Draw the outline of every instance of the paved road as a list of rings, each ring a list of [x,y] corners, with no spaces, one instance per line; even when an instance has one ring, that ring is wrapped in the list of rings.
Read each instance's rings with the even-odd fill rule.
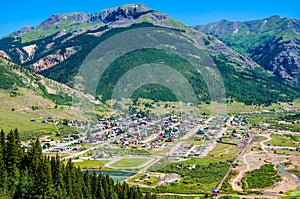
[[[77,153],[72,154],[72,155],[61,158],[63,160],[77,157],[81,156],[86,153],[92,150],[98,149],[100,146],[98,145],[93,147],[92,147],[85,150],[81,151]]]

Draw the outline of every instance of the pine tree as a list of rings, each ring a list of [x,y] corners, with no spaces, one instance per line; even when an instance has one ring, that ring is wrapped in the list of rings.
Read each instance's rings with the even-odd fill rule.
[[[17,148],[18,152],[17,165],[17,167],[20,167],[21,165],[21,161],[23,158],[23,156],[24,152],[22,147],[21,146],[21,142],[20,135],[17,129],[18,128],[16,128],[13,133],[14,133],[15,140],[15,144]]]
[[[86,170],[83,175],[83,180],[84,184],[82,188],[83,196],[83,198],[88,199],[92,199],[91,181],[89,172],[87,171],[89,170]]]
[[[5,151],[5,161],[7,174],[8,180],[7,185],[10,189],[10,193],[14,193],[15,189],[18,184],[19,179],[20,175],[20,172],[18,167],[20,159],[19,157],[20,153],[20,147],[17,145],[16,134],[18,134],[17,130],[14,131],[16,132],[10,131],[10,132],[7,136],[7,141]]]
[[[5,161],[4,153],[5,147],[5,135],[3,130],[1,130],[0,137],[0,193],[3,192],[1,193],[5,192],[5,180],[6,176]]]
[[[67,194],[64,188],[65,188],[64,178],[65,172],[65,167],[63,163],[64,162],[61,162],[59,157],[57,154],[55,158],[51,158],[51,168],[53,184],[55,188],[55,192],[57,196],[61,196],[61,197],[65,198],[66,194]]]
[[[72,163],[70,158],[69,160],[66,167],[65,178],[65,186],[67,193],[68,197],[70,198],[74,198],[73,189],[72,173],[73,164]]]
[[[37,189],[43,198],[47,197],[52,198],[52,196],[55,194],[53,193],[52,178],[50,162],[47,157],[44,157],[40,162],[38,167],[38,171],[39,177],[35,180],[38,182],[37,187]]]
[[[34,194],[32,188],[34,184],[34,180],[33,179],[30,175],[28,170],[26,168],[24,172],[23,171],[20,177],[20,183],[19,183],[16,191],[14,195],[14,198],[32,198]]]
[[[82,172],[81,172],[80,168],[73,167],[72,170],[72,182],[74,197],[76,199],[81,199],[83,194],[82,193],[81,187],[83,186]]]
[[[111,197],[107,196],[106,195],[105,188],[103,187],[107,186],[103,183],[102,179],[103,181],[103,175],[101,174],[99,174],[96,181],[96,190],[95,195],[97,199],[108,199]]]
[[[93,172],[93,174],[91,176],[91,181],[90,186],[91,184],[92,198],[95,199],[96,197],[96,190],[97,186],[98,182],[97,184],[97,178],[98,180],[97,176],[95,172]]]

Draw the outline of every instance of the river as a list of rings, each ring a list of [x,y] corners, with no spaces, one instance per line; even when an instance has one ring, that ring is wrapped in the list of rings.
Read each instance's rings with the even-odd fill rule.
[[[291,173],[285,170],[286,165],[285,167],[285,165],[280,165],[279,169],[278,169],[281,173],[282,175],[294,181],[296,180],[297,181],[297,190],[300,191],[300,178],[299,176],[295,176],[298,178],[296,179],[295,179],[294,175]]]

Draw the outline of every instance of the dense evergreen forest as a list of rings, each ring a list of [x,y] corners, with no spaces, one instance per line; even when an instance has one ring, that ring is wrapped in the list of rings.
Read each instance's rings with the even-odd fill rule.
[[[21,147],[20,137],[17,129],[9,132],[6,136],[2,130],[0,136],[0,198],[43,198],[80,199],[84,198],[91,199],[120,199],[155,198],[155,196],[149,194],[145,195],[136,187],[129,187],[129,185],[125,183],[116,183],[108,176],[91,174],[87,171],[83,172],[80,168],[74,166],[70,160],[65,164],[60,160],[58,156],[50,158],[43,155],[42,152],[39,141],[32,142],[31,147],[27,149]]]

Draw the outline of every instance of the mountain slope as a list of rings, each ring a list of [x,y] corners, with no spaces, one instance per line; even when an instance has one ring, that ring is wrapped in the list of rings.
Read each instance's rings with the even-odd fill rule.
[[[65,85],[46,78],[36,73],[34,73],[6,59],[0,58],[0,75],[1,79],[0,88],[0,112],[1,118],[0,127],[8,131],[13,128],[18,124],[18,127],[21,132],[28,131],[34,132],[41,130],[51,131],[57,129],[52,126],[40,124],[41,118],[47,119],[48,116],[52,116],[58,120],[66,119],[70,120],[75,118],[84,121],[88,118],[90,113],[82,111],[78,109],[70,108],[73,103],[72,98],[75,91],[78,97],[85,99],[94,105],[96,103],[92,100],[88,99],[89,97]],[[40,122],[30,123],[30,118],[35,118]]]
[[[300,21],[296,19],[283,18],[279,16],[273,16],[262,20],[239,22],[227,20],[222,20],[218,22],[205,25],[201,25],[195,26],[196,29],[204,33],[208,33],[214,35],[225,43],[230,47],[243,54],[248,56],[261,65],[261,66],[279,76],[289,81],[297,84],[299,82],[300,64]]]
[[[101,78],[95,93],[104,101],[111,98],[113,90],[119,79],[132,69],[138,66],[149,63],[164,64],[170,66],[184,76],[193,88],[199,102],[210,102],[210,91],[217,93],[216,86],[224,83],[227,97],[248,104],[268,104],[279,101],[291,101],[299,96],[299,91],[285,82],[266,72],[256,63],[249,58],[238,53],[213,36],[201,33],[178,22],[163,14],[139,4],[137,5],[128,5],[106,10],[96,14],[80,13],[74,13],[52,16],[36,28],[28,28],[14,33],[0,40],[0,54],[36,71],[49,78],[68,85],[72,87],[81,65],[90,52],[97,46],[113,36],[133,30],[139,30],[143,28],[156,28],[157,32],[129,36],[133,40],[151,38],[153,43],[158,42],[158,38],[168,41],[177,38],[178,44],[182,45],[179,49],[186,49],[185,54],[202,63],[202,68],[195,68],[184,59],[168,49],[175,47],[166,45],[161,49],[141,49],[124,54],[112,62]],[[147,97],[157,100],[176,100],[169,90],[159,85],[152,84],[139,88],[133,95]],[[203,55],[199,57],[187,52],[192,49]],[[204,78],[211,80],[215,85],[208,85]],[[204,57],[209,57],[210,61],[206,63]],[[155,91],[153,95],[149,96],[151,89]],[[112,52],[118,49],[118,44],[113,44],[117,47]],[[215,75],[220,72],[221,77]],[[90,71],[97,70],[91,67]],[[163,43],[157,43],[158,47]]]
[[[250,59],[237,53],[215,38],[209,35],[201,34],[202,42],[201,46],[206,52],[210,54],[218,68],[224,81],[227,97],[249,104],[270,104],[277,101],[291,101],[299,96],[299,91],[293,87],[288,85],[284,81],[265,71]],[[200,102],[209,102],[210,98],[207,86],[203,80],[202,75],[193,69],[186,61],[171,53],[160,50],[149,50],[138,50],[125,55],[114,61],[100,80],[97,90],[97,94],[102,95],[102,100],[110,99],[114,87],[117,81],[131,69],[140,65],[147,63],[163,63],[171,66],[185,76],[193,87],[197,95]],[[73,83],[73,78],[77,73],[80,65],[89,52],[89,48],[97,45],[108,37],[126,30],[147,26],[153,26],[150,24],[136,24],[126,28],[116,28],[106,33],[101,38],[94,38],[89,35],[83,34],[72,40],[77,44],[76,40],[81,41],[89,41],[92,43],[86,46],[88,50],[83,50],[79,52],[65,61],[52,68],[42,71],[42,74],[52,79],[72,85]],[[135,94],[138,96],[149,97],[148,93],[152,90],[161,90],[160,94],[156,94],[150,98],[157,100],[175,100],[174,98],[170,98],[171,94],[165,89],[159,89],[158,86],[152,86],[149,88],[141,88]],[[183,33],[188,35],[197,34],[192,30],[187,30]],[[163,31],[161,31],[161,36],[163,35]]]

